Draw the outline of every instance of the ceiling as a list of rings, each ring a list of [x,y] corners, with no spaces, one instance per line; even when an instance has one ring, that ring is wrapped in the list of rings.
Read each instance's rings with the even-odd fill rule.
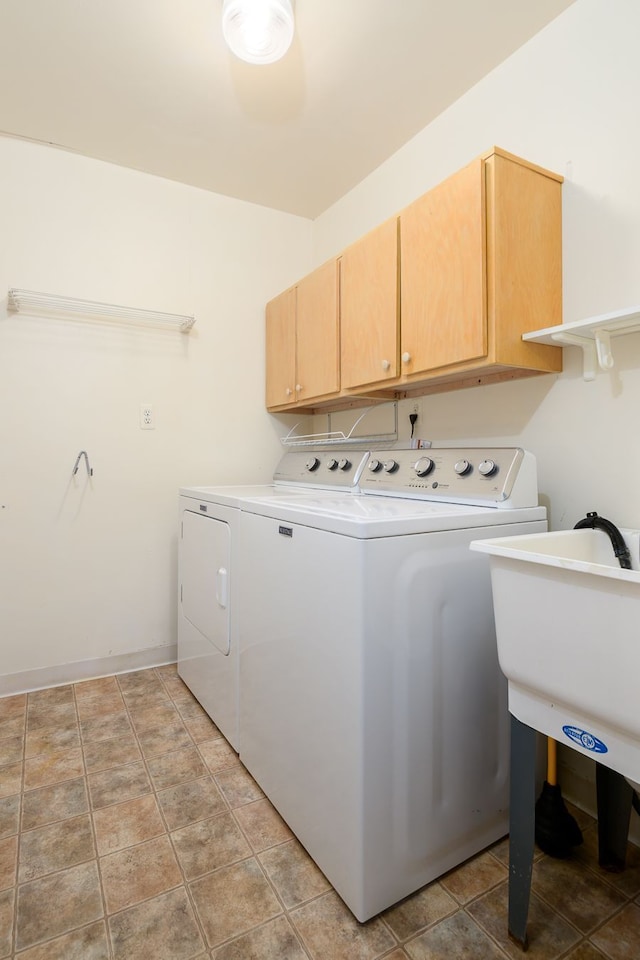
[[[314,219],[371,172],[479,80],[574,2],[569,0],[293,0],[297,34],[284,60],[268,66],[252,66],[235,59],[223,43],[220,24],[222,0],[0,0],[0,133],[56,145],[74,152]]]

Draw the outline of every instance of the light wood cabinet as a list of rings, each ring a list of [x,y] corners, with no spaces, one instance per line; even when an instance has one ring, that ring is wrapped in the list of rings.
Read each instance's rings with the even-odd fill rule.
[[[285,409],[289,407],[301,407],[307,404],[336,396],[340,391],[338,298],[339,292],[339,265],[337,260],[332,260],[315,270],[296,285],[270,301],[266,309],[266,404],[268,409]]]
[[[462,381],[489,375],[509,377],[562,370],[560,349],[522,342],[522,334],[537,328],[544,317],[562,321],[561,178],[496,149],[458,172],[405,209],[400,216],[401,296],[401,383]]]
[[[399,331],[398,221],[395,216],[344,250],[341,260],[340,312],[341,316],[341,381],[344,389],[354,388],[380,381],[394,381],[399,375],[398,341]]]

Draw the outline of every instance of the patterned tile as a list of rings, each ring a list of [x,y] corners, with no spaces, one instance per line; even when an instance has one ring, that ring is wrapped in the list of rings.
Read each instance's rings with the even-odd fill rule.
[[[89,743],[84,746],[84,753],[85,765],[88,773],[105,770],[142,759],[140,751],[135,738],[132,733],[127,736],[98,742]]]
[[[251,855],[251,850],[231,814],[225,814],[211,819],[197,822],[172,833],[171,836],[179,861],[187,879],[191,880],[204,874],[236,862]]]
[[[24,741],[22,736],[5,739],[0,739],[0,766],[11,764],[22,760],[23,756]]]
[[[158,808],[156,800],[153,796],[147,795],[142,797],[110,806],[94,811],[93,816],[98,852],[101,856],[133,845],[163,834],[165,830]]]
[[[281,913],[282,909],[269,884],[256,861],[252,859],[222,868],[191,884],[191,890],[200,921],[205,931],[208,943],[212,947],[217,946],[227,939],[244,933]]]
[[[402,941],[414,936],[419,932],[454,912],[458,909],[458,904],[443,888],[440,883],[436,881],[423,888],[415,894],[383,913],[383,917],[397,938]]]
[[[404,949],[412,960],[504,960],[505,955],[464,911],[458,912],[434,925],[422,934],[406,943]]]
[[[165,820],[170,830],[174,830],[200,820],[211,818],[227,811],[227,805],[216,785],[210,777],[206,777],[177,785],[158,792],[157,797]]]
[[[84,721],[110,715],[121,712],[125,709],[124,701],[119,693],[113,693],[100,696],[78,700],[77,707],[78,714],[80,721]]]
[[[6,797],[20,792],[22,783],[23,767],[23,763],[16,763],[8,766],[0,767],[0,798]]]
[[[15,795],[0,799],[0,840],[18,833],[20,812],[20,794]]]
[[[89,807],[85,778],[78,778],[27,792],[23,795],[23,809],[22,830],[28,830],[44,824],[77,816],[88,811]]]
[[[16,881],[18,838],[16,836],[0,840],[0,891],[3,891],[15,885]]]
[[[25,761],[24,779],[25,790],[29,790],[55,783],[76,778],[84,773],[82,751],[79,747],[73,749],[58,751],[39,755]]]
[[[103,911],[96,860],[36,880],[18,887],[17,924],[17,950],[25,949],[49,938],[54,938],[102,917]],[[50,908],[55,903],[55,909]]]
[[[238,763],[229,769],[219,772],[214,778],[227,802],[234,809],[244,804],[263,798],[264,794],[258,785],[243,766]]]
[[[25,832],[21,835],[19,873],[19,882],[23,883],[94,858],[96,854],[90,818],[87,814],[75,818],[60,821]]]
[[[28,707],[29,711],[36,707],[42,708],[55,707],[65,704],[73,704],[74,700],[73,685],[65,685],[63,686],[51,687],[31,692],[27,695]]]
[[[329,890],[330,884],[296,838],[269,849],[260,854],[259,859],[287,909],[295,907]]]
[[[347,909],[336,893],[331,892],[291,912],[290,916],[293,923],[314,960],[324,960],[329,957],[333,960],[374,960],[395,946],[395,940],[382,920],[375,918],[365,924],[360,924]]]
[[[18,694],[20,695],[9,696],[0,698],[0,722],[24,715],[27,704],[27,694]]]
[[[151,758],[148,762],[148,768],[155,787],[158,789],[202,777],[208,772],[196,748],[191,743],[189,746],[177,751],[165,753],[161,756]]]
[[[63,703],[59,705],[49,706],[45,704],[29,705],[27,713],[27,728],[28,732],[46,727],[56,727],[60,730],[77,728],[78,720],[75,703]]]
[[[130,764],[88,775],[88,782],[92,808],[97,809],[115,803],[151,792],[151,786],[143,761]]]
[[[259,852],[290,839],[294,836],[270,802],[266,799],[261,799],[235,809],[235,816],[236,820],[247,837],[254,851]]]
[[[578,862],[570,860],[562,861],[545,858],[534,864],[532,890],[579,929],[580,933],[587,934],[613,915],[624,903],[624,897],[590,871],[585,869]]]
[[[14,889],[9,889],[0,894],[0,958],[8,957],[11,952],[11,948],[13,935],[14,915]]]
[[[108,919],[115,960],[191,960],[204,950],[204,945],[185,889],[179,888],[118,913]]]
[[[19,960],[110,960],[110,956],[106,932],[106,927],[104,921],[99,921],[77,930],[20,953]]]
[[[619,913],[605,924],[595,933],[591,937],[592,942],[611,960],[629,960],[640,956],[640,907],[634,904],[629,904]]]
[[[284,916],[280,916],[258,928],[250,931],[227,944],[213,951],[211,960],[261,960],[307,960],[307,956],[289,922]]]
[[[508,870],[488,853],[482,853],[450,872],[440,879],[442,885],[459,903],[464,904],[495,886],[508,877]]]
[[[49,754],[62,752],[71,749],[76,749],[80,747],[80,738],[78,725],[74,724],[67,727],[59,728],[55,726],[44,726],[28,732],[26,739],[25,758],[29,759],[42,754]]]
[[[211,740],[203,741],[198,744],[198,748],[205,763],[212,773],[217,773],[230,767],[237,767],[240,763],[238,756],[226,740],[220,738]]]
[[[74,684],[74,689],[76,701],[83,699],[117,695],[119,691],[118,685],[115,676],[111,676],[84,681]]]
[[[86,720],[80,720],[80,729],[81,737],[84,743],[101,741],[124,736],[131,733],[132,729],[128,714],[122,710],[115,713],[99,717],[93,717]]]
[[[168,837],[162,836],[124,849],[100,859],[100,870],[108,912],[113,913],[163,893],[181,884],[182,876]]]

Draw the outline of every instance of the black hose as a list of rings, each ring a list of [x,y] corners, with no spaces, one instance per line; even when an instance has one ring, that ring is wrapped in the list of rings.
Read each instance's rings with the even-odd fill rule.
[[[629,550],[619,529],[610,521],[601,517],[595,511],[587,513],[586,517],[576,523],[574,529],[590,528],[599,529],[606,533],[610,538],[614,553],[618,560],[621,568],[628,569],[632,568]]]

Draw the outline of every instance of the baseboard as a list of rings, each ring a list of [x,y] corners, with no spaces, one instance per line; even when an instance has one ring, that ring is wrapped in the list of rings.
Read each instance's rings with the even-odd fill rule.
[[[176,662],[177,656],[177,644],[170,644],[108,657],[67,663],[10,674],[0,675],[0,697],[22,693],[136,670],[150,668]]]

